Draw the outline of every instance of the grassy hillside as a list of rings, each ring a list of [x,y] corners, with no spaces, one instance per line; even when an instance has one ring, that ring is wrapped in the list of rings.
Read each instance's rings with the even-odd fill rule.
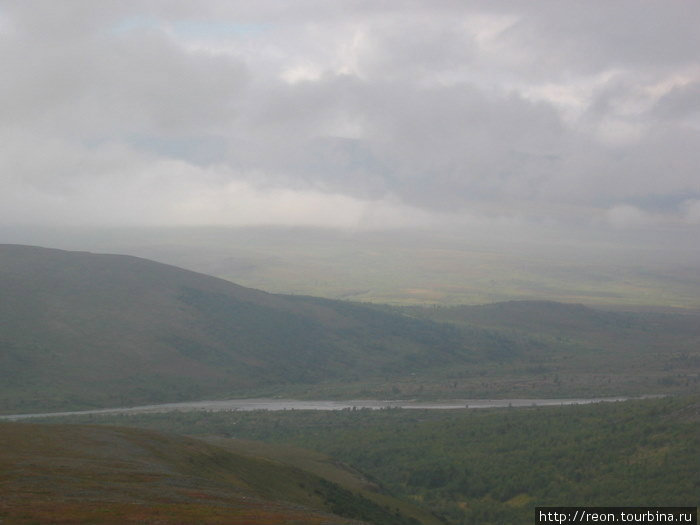
[[[3,244],[0,248],[0,410],[17,411],[66,407],[111,406],[243,394],[260,387],[342,380],[410,373],[421,367],[467,361],[473,356],[465,340],[452,327],[341,302],[269,294],[208,276],[133,257],[72,252]]]
[[[417,522],[396,509],[396,501],[385,495],[389,508],[376,504],[358,493],[305,470],[255,455],[237,453],[193,439],[127,428],[0,423],[0,522],[8,523],[125,523],[326,524],[376,523],[403,525]],[[362,482],[350,476],[352,489]]]
[[[394,513],[413,519],[425,525],[440,525],[445,523],[426,508],[422,508],[414,502],[400,499],[390,494],[374,479],[369,479],[366,474],[324,453],[300,447],[277,443],[271,443],[241,439],[234,439],[213,435],[201,436],[206,441],[241,455],[266,458],[291,466],[316,475],[335,483],[367,499],[384,508],[393,509]]]
[[[694,393],[700,391],[700,314],[691,312],[630,312],[595,309],[583,305],[541,301],[512,301],[479,306],[423,307],[401,307],[373,305],[374,310],[394,312],[422,321],[428,320],[452,325],[472,349],[473,359],[463,363],[456,362],[444,367],[439,364],[407,376],[376,379],[369,376],[360,382],[317,386],[314,393],[328,397],[413,398],[470,398],[595,397],[602,396]]]
[[[561,395],[605,393],[611,395],[624,392],[641,394],[683,392],[697,392],[700,387],[700,314],[688,312],[618,312],[590,308],[582,305],[542,301],[513,301],[487,305],[432,308],[407,307],[400,310],[418,318],[450,323],[459,328],[465,336],[474,339],[478,335],[499,343],[501,361],[497,366],[492,362],[482,363],[482,382],[501,382],[499,389],[504,393],[509,387],[514,395],[522,395],[531,390],[555,396]],[[474,377],[456,372],[451,376],[458,384],[474,382]],[[509,377],[510,387],[503,383]]]

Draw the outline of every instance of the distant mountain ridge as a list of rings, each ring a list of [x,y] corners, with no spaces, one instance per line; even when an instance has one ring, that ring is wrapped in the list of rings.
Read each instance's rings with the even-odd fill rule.
[[[269,385],[340,380],[368,375],[409,373],[414,369],[470,360],[471,351],[460,333],[450,326],[348,303],[304,297],[275,295],[243,287],[220,279],[131,256],[95,254],[17,245],[0,245],[0,409],[6,411],[31,410],[38,408],[109,406],[189,399],[242,393],[248,389]]]

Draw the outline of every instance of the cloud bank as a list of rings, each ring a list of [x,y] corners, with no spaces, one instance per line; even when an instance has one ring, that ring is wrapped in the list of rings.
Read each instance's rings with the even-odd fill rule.
[[[343,228],[383,228],[519,222],[633,231],[700,231],[700,31],[700,4],[692,2],[596,1],[486,2],[386,2],[301,0],[297,2],[175,1],[113,2],[16,0],[0,5],[0,60],[4,67],[0,90],[0,221],[9,223],[126,225],[314,225]]]

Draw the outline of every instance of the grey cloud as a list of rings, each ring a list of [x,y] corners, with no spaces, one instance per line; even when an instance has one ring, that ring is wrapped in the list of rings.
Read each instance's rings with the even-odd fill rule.
[[[433,216],[467,214],[481,209],[495,217],[518,214],[566,223],[586,215],[612,217],[617,225],[651,223],[661,216],[697,217],[688,211],[700,194],[696,169],[700,163],[697,127],[700,35],[695,26],[700,9],[695,3],[542,1],[536,5],[520,2],[404,2],[400,7],[386,2],[233,2],[212,0],[196,4],[188,1],[106,2],[8,2],[3,8],[4,29],[0,37],[0,58],[7,73],[0,83],[0,133],[7,139],[0,157],[5,191],[34,195],[72,195],[71,199],[110,200],[109,184],[124,180],[123,201],[129,192],[154,191],[153,172],[161,185],[173,180],[172,200],[197,195],[198,203],[170,207],[162,195],[149,195],[166,217],[181,209],[222,208],[221,218],[233,217],[222,194],[266,203],[265,192],[293,192],[295,203],[347,198],[347,210],[391,200]],[[137,209],[146,214],[148,198],[139,193]],[[112,220],[118,222],[119,204],[110,207]],[[575,106],[574,118],[564,112],[561,104]],[[168,179],[168,169],[186,174]]]
[[[555,112],[545,104],[532,103],[514,95],[488,96],[471,85],[423,88],[397,81],[368,83],[345,77],[330,77],[322,81],[289,87],[279,86],[277,93],[266,93],[263,98],[269,104],[245,122],[251,132],[240,155],[235,155],[232,162],[244,159],[247,167],[266,166],[269,170],[297,177],[320,186],[360,196],[375,196],[382,191],[398,195],[415,205],[439,208],[458,208],[480,198],[503,196],[503,192],[528,197],[537,189],[529,186],[532,180],[551,173],[562,146],[563,127]],[[344,119],[362,129],[359,137],[333,136],[333,126]]]
[[[559,75],[610,68],[658,67],[662,69],[697,61],[697,51],[700,47],[700,36],[695,28],[700,12],[700,4],[685,2],[671,7],[666,3],[648,0],[642,1],[629,0],[611,3],[600,0],[585,2],[568,0],[539,2],[536,9],[521,2],[511,3],[512,10],[520,15],[519,20],[502,37],[509,45],[529,47],[531,59],[526,66],[533,72]]]
[[[682,121],[687,118],[700,117],[700,81],[695,81],[674,88],[660,99],[653,109],[653,115],[664,120],[671,119],[677,119]]]
[[[234,114],[238,94],[247,81],[247,70],[240,60],[219,58],[202,53],[188,53],[160,31],[138,31],[128,35],[116,35],[107,31],[91,32],[76,40],[68,38],[58,40],[36,38],[37,32],[43,27],[39,24],[0,45],[0,51],[5,67],[12,72],[11,79],[0,86],[4,118],[1,124],[39,125],[57,134],[90,135],[109,139],[114,134],[154,131],[168,133],[196,130],[229,123]],[[76,20],[81,20],[82,12],[73,12]],[[61,26],[61,17],[53,23]],[[85,8],[86,12],[100,11]]]
[[[399,78],[405,81],[434,82],[430,75],[451,77],[465,69],[475,60],[476,45],[472,36],[464,29],[463,20],[443,17],[436,20],[411,16],[404,20],[401,15],[394,14],[390,19],[382,19],[377,23],[367,25],[362,34],[358,59],[359,70],[374,80]]]

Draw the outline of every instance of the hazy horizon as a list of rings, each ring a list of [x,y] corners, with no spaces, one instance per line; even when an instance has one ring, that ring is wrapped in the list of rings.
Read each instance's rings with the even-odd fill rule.
[[[298,226],[213,227],[62,227],[0,228],[0,243],[27,244],[59,249],[132,255],[223,278],[238,284],[274,293],[297,294],[375,303],[432,305],[481,304],[512,300],[550,300],[610,308],[643,309],[678,308],[700,310],[700,252],[694,244],[669,250],[661,246],[640,242],[620,244],[613,238],[579,238],[541,235],[537,240],[506,236],[475,236],[461,231],[404,229],[370,231]]]

